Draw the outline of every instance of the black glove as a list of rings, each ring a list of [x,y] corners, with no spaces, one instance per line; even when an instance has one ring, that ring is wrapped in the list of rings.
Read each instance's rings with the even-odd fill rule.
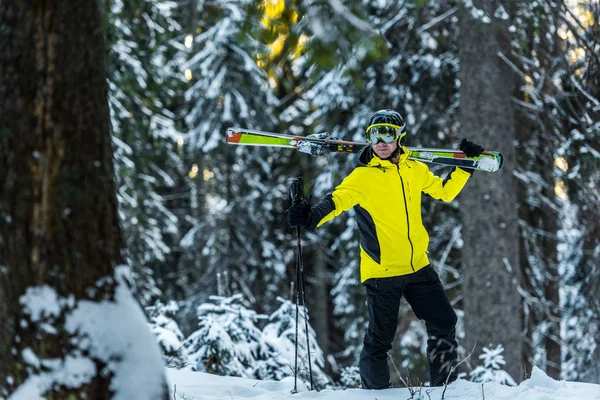
[[[305,201],[298,204],[291,206],[288,210],[288,223],[290,227],[300,227],[302,228],[308,226],[310,218],[311,205]]]
[[[464,152],[467,157],[476,157],[480,155],[484,150],[485,149],[481,146],[470,141],[465,138],[463,138],[460,143],[459,148],[460,150]]]

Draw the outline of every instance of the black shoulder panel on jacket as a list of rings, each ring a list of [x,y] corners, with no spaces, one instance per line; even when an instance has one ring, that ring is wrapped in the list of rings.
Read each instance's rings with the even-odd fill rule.
[[[379,264],[381,263],[381,252],[380,245],[377,239],[376,229],[374,221],[369,212],[359,205],[354,207],[357,221],[360,233],[360,244],[363,249],[373,260]]]
[[[311,209],[310,214],[309,223],[305,228],[311,231],[315,229],[318,224],[324,217],[330,213],[335,210],[335,204],[332,198],[332,194],[329,194],[314,205]]]
[[[451,175],[456,169],[456,167],[453,167],[448,173],[444,179],[443,182],[443,186],[445,186],[445,185],[451,177]]]

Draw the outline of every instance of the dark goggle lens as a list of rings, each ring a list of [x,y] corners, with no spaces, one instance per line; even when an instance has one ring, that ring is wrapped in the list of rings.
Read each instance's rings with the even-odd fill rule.
[[[368,133],[368,138],[371,143],[376,144],[381,141],[385,143],[390,143],[398,138],[398,129],[390,126],[375,126],[370,129]]]

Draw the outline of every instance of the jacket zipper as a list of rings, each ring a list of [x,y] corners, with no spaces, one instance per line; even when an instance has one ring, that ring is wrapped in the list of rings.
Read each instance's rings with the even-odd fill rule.
[[[411,253],[410,262],[413,273],[415,270],[413,264],[414,251],[414,247],[410,236],[410,224],[409,219],[408,206],[406,196],[406,192],[405,192],[403,179],[400,173],[400,167],[401,166],[397,165],[397,171],[399,176],[402,189],[403,196],[405,208],[407,222],[408,240],[411,247]]]

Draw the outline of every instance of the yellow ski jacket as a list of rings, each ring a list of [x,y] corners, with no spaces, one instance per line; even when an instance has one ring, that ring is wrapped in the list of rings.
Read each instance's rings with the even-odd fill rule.
[[[331,194],[313,206],[311,211],[310,224],[313,228],[321,225],[353,207],[355,211],[360,234],[360,260],[361,282],[371,278],[382,278],[410,274],[428,265],[427,251],[429,240],[428,234],[422,222],[421,209],[422,191],[434,198],[449,202],[453,200],[463,188],[471,174],[459,168],[454,169],[445,180],[433,174],[423,162],[408,160],[409,150],[404,147],[398,164],[378,158],[369,146],[362,153],[359,159],[362,165],[355,168]]]

